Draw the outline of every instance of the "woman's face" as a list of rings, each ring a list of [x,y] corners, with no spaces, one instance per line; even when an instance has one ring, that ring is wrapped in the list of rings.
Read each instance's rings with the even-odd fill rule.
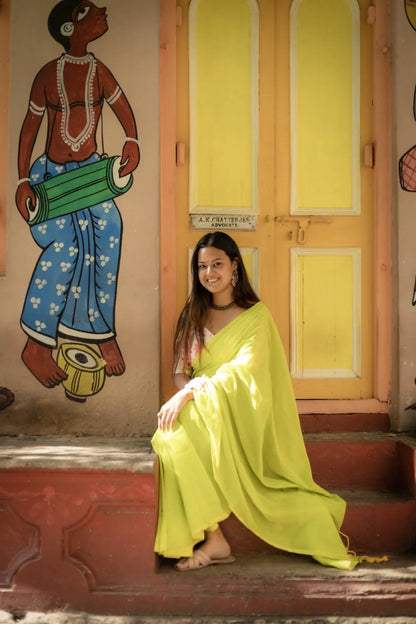
[[[204,247],[199,250],[198,257],[198,274],[199,280],[203,287],[214,295],[217,295],[225,293],[229,294],[229,300],[231,301],[233,297],[233,288],[231,284],[231,280],[234,269],[238,266],[236,260],[231,261],[227,254],[222,250],[212,247]]]

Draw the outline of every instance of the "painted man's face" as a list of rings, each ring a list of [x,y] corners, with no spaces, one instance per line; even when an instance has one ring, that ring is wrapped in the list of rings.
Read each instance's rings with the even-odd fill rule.
[[[72,17],[73,23],[75,28],[73,37],[84,42],[90,42],[102,36],[108,29],[107,20],[106,7],[99,8],[92,2],[88,0],[85,0],[78,5],[74,10]]]

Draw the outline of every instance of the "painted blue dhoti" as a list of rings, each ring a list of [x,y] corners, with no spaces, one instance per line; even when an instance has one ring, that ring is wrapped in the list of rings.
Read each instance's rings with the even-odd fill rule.
[[[51,347],[56,347],[58,335],[94,342],[107,340],[115,336],[114,315],[122,231],[122,224],[120,214],[114,202],[110,200],[82,210],[32,226],[30,232],[42,251],[32,275],[26,295],[21,318],[21,325],[26,334],[39,342]],[[100,156],[96,153],[82,162],[55,163],[42,154],[34,163],[30,172],[31,185],[41,182],[47,177],[52,177],[100,160]]]

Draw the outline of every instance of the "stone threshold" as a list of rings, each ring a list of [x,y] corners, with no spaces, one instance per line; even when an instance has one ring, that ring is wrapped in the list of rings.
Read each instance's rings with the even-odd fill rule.
[[[77,437],[69,435],[61,436],[0,436],[0,470],[32,468],[37,469],[66,470],[120,470],[138,473],[150,473],[154,470],[156,458],[150,443],[150,438],[136,437],[107,437],[87,436]]]

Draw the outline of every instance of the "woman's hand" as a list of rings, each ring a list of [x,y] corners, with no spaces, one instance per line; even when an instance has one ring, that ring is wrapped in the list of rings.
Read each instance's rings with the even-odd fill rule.
[[[158,417],[158,428],[164,432],[164,433],[171,432],[180,412],[189,400],[193,399],[193,390],[189,388],[184,388],[178,392],[161,407],[157,415]]]

